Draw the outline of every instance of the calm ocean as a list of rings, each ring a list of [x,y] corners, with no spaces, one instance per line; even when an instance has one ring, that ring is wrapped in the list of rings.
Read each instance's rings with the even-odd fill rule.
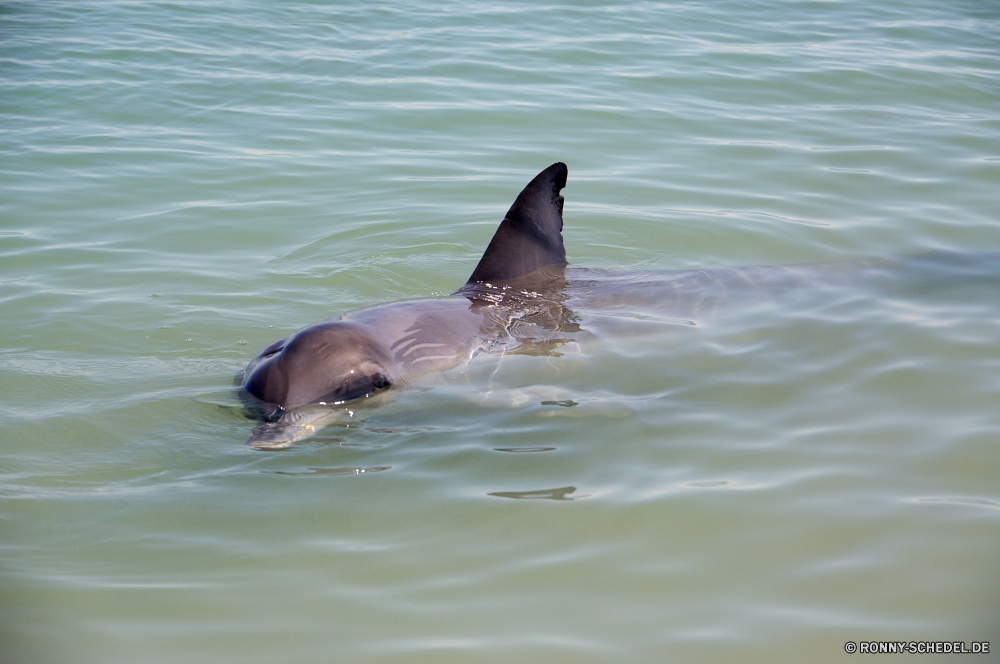
[[[929,252],[1000,252],[1000,4],[995,0],[762,1],[577,3],[345,2],[3,0],[0,17],[0,663],[78,664],[473,662],[843,662],[847,641],[988,641],[1000,653],[1000,270],[940,283],[916,280],[890,292],[859,280],[846,288],[814,283],[779,301],[734,303],[698,320],[625,320],[549,356],[485,354],[452,371],[425,377],[280,453],[246,448],[252,426],[233,391],[233,377],[267,344],[307,324],[381,302],[449,294],[465,282],[516,193],[555,160],[569,164],[564,237],[571,264],[640,271],[834,262]],[[992,656],[921,656],[920,661],[996,662]]]

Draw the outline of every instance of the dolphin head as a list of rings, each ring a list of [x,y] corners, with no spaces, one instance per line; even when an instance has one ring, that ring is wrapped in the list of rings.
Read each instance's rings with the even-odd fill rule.
[[[265,349],[248,367],[241,391],[252,398],[250,402],[268,420],[283,412],[311,404],[334,405],[387,389],[396,379],[393,362],[381,346],[363,327],[344,321],[329,321],[307,327]]]

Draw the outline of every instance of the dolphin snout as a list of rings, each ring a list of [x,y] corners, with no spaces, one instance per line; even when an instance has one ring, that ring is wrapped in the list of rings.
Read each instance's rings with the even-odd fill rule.
[[[252,437],[246,442],[249,447],[259,450],[278,450],[286,448],[301,439],[311,435],[317,430],[323,427],[327,421],[337,414],[328,409],[311,409],[299,411],[284,412],[277,420],[261,423],[254,428]]]
[[[260,450],[275,450],[287,448],[295,441],[308,435],[314,430],[314,426],[298,426],[285,423],[274,422],[259,425],[254,428],[252,437],[246,442],[249,447]]]

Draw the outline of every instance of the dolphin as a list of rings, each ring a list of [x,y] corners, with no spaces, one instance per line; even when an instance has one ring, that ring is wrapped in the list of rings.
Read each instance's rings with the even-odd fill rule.
[[[367,399],[417,375],[449,368],[506,339],[518,338],[517,328],[546,326],[550,329],[572,329],[568,313],[558,311],[559,290],[565,282],[562,272],[567,263],[562,236],[564,199],[559,193],[566,185],[568,168],[561,161],[540,172],[515,199],[467,283],[450,297],[404,301],[353,311],[333,320],[310,325],[268,346],[250,362],[244,373],[240,393],[246,406],[262,421],[247,444],[256,449],[280,449],[313,432],[336,408],[358,399]]]
[[[516,197],[467,282],[451,296],[395,302],[350,312],[331,320],[310,325],[266,347],[249,364],[240,378],[239,394],[253,416],[260,421],[247,445],[260,450],[282,449],[315,431],[343,410],[420,375],[457,366],[479,352],[511,348],[542,354],[572,340],[581,330],[581,313],[591,327],[600,328],[602,319],[622,311],[657,311],[660,323],[692,325],[722,302],[780,300],[807,283],[816,288],[833,288],[862,277],[898,290],[908,273],[914,290],[939,283],[944,276],[983,277],[995,281],[1000,262],[994,253],[985,261],[938,252],[911,259],[878,258],[838,263],[644,272],[593,270],[568,266],[562,237],[564,197],[559,193],[567,185],[567,166],[559,161],[539,173]]]

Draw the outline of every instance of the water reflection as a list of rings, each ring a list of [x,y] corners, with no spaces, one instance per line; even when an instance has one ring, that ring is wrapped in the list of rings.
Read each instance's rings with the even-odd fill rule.
[[[326,475],[335,476],[368,474],[388,470],[392,466],[377,466],[366,468],[353,468],[349,467],[339,468],[323,468],[311,467],[304,471],[295,472],[291,471],[264,471],[262,472],[290,476],[313,476]]]
[[[545,499],[561,501],[570,501],[575,499],[567,495],[576,491],[576,487],[565,487],[552,489],[520,492],[497,492],[487,494],[491,496],[515,499]]]
[[[493,448],[494,451],[514,453],[523,453],[542,452],[553,451],[557,449],[556,447],[510,447],[508,448]]]

